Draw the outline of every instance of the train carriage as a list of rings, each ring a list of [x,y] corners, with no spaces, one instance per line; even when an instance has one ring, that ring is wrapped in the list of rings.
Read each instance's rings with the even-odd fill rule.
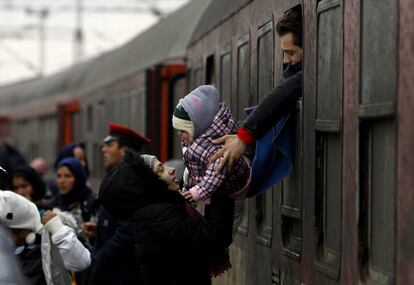
[[[92,163],[92,177],[97,184],[103,173],[100,145],[109,121],[115,121],[129,125],[153,139],[150,150],[164,160],[181,156],[179,143],[171,126],[171,113],[179,97],[201,84],[216,84],[221,96],[241,124],[245,117],[244,108],[258,103],[280,80],[283,68],[282,54],[275,25],[281,14],[297,5],[301,5],[303,20],[304,73],[302,98],[296,102],[296,129],[294,169],[284,180],[262,195],[244,201],[243,215],[230,251],[233,267],[227,274],[213,280],[216,284],[414,284],[413,225],[414,199],[412,193],[414,163],[413,98],[414,82],[412,78],[414,62],[414,6],[410,0],[348,0],[285,0],[281,1],[261,0],[194,1],[118,49],[49,77],[31,80],[0,88],[0,136],[10,135],[29,158],[40,155],[52,161],[59,146],[76,139],[87,142],[89,159]]]
[[[414,55],[410,11],[408,1],[341,1],[337,0],[307,1],[216,1],[211,3],[196,29],[188,49],[189,80],[191,88],[207,83],[218,85],[223,100],[229,105],[239,121],[244,119],[243,108],[256,104],[277,84],[282,72],[282,57],[277,35],[274,28],[277,20],[284,12],[296,5],[302,5],[304,57],[303,97],[297,102],[294,170],[280,183],[261,196],[246,201],[242,221],[230,253],[235,267],[214,284],[411,284],[414,276],[407,269],[413,267],[412,259],[407,252],[400,252],[414,232],[406,226],[410,219],[399,210],[400,205],[412,212],[412,197],[407,201],[402,198],[410,191],[407,175],[411,176],[413,160],[408,141],[413,141],[413,133],[398,123],[414,121],[407,112],[413,101],[407,89],[407,65],[402,69],[403,58],[408,57],[411,61]],[[410,154],[409,163],[401,153]],[[406,48],[400,51],[400,45]]]

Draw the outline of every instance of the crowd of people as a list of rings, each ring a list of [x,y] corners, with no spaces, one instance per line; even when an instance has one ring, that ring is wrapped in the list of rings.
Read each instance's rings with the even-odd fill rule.
[[[22,271],[20,276],[13,259],[0,272],[0,283],[7,282],[14,276],[14,284],[196,284],[211,284],[211,279],[231,269],[229,250],[233,238],[235,199],[244,199],[249,188],[252,170],[250,159],[245,154],[248,145],[261,138],[286,112],[293,112],[295,102],[301,94],[302,69],[301,12],[296,8],[286,13],[279,21],[276,28],[280,38],[286,66],[281,83],[265,97],[240,128],[225,104],[219,101],[219,93],[213,85],[200,86],[181,99],[173,112],[172,123],[183,143],[183,159],[186,169],[184,177],[177,177],[175,169],[162,162],[154,155],[141,153],[142,145],[151,143],[149,139],[138,132],[120,124],[110,123],[107,137],[103,139],[102,154],[107,171],[99,189],[91,189],[88,182],[89,170],[85,146],[81,143],[75,143],[65,146],[58,155],[54,165],[55,179],[45,180],[48,164],[39,157],[29,165],[0,168],[0,217],[0,226],[9,229],[9,240],[1,239],[0,248],[10,243]],[[4,229],[0,228],[0,235],[5,235]],[[0,254],[11,254],[7,249]]]

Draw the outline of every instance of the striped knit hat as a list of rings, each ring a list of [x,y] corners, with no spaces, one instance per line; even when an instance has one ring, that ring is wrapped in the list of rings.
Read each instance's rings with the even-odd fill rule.
[[[184,108],[181,103],[182,99],[181,98],[178,104],[174,110],[172,119],[173,127],[178,130],[187,132],[190,136],[190,140],[193,141],[194,139],[194,127],[188,114]]]

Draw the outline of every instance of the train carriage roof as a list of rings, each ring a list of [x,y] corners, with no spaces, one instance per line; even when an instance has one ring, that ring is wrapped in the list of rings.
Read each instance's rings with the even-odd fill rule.
[[[86,76],[86,80],[88,83],[88,88],[94,88],[102,84],[102,82],[108,82],[117,78],[121,78],[144,68],[164,61],[178,59],[183,59],[192,34],[200,18],[210,1],[200,0],[193,0],[187,5],[173,14],[167,17],[143,33],[120,48],[112,51],[96,62]]]
[[[222,22],[231,16],[236,13],[243,7],[253,0],[212,0],[209,6],[204,13],[195,29],[189,44],[192,44],[198,40]]]
[[[31,79],[0,87],[0,112],[4,112],[10,107],[27,104],[30,102],[42,100],[49,97],[76,94],[80,94],[107,84],[158,63],[170,60],[183,59],[192,34],[200,18],[210,2],[209,0],[192,0],[186,5],[163,19],[122,46],[82,63],[80,63],[47,77]]]

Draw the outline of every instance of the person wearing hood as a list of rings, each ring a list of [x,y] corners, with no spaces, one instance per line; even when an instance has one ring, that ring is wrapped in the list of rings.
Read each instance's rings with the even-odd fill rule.
[[[59,163],[60,161],[66,158],[72,157],[76,159],[81,163],[85,170],[86,176],[88,179],[89,173],[88,163],[86,155],[85,146],[83,143],[70,143],[72,144],[65,145],[61,151],[59,153],[57,158],[55,162],[55,168]]]
[[[86,176],[86,181],[88,178],[90,173],[89,170],[85,147],[84,143],[70,143],[72,144],[65,145],[60,152],[59,152],[54,164],[55,170],[58,165],[63,159],[68,158],[74,158],[78,160],[84,168]],[[59,192],[57,184],[57,179],[51,179],[47,181],[47,186],[50,191],[50,196],[55,197]]]
[[[179,181],[176,176],[176,170],[174,167],[168,166],[168,163],[163,163],[155,156],[147,154],[142,154],[140,157],[144,160],[145,164],[163,181],[166,183],[169,190],[178,192],[181,189]],[[229,249],[218,248],[213,250],[208,254],[207,259],[207,267],[208,271],[212,277],[216,277],[222,274],[231,268],[229,253]],[[190,217],[194,219],[199,219],[200,221],[204,221],[204,219],[200,213],[193,206],[189,201],[186,201],[185,206],[187,212]]]
[[[69,157],[62,160],[56,165],[57,179],[57,184],[59,192],[53,204],[56,207],[62,211],[66,211],[72,214],[75,218],[79,226],[84,222],[89,220],[96,215],[98,205],[96,197],[92,191],[86,184],[86,175],[85,170],[81,163],[77,159]],[[80,226],[77,232],[81,233]]]
[[[189,190],[182,195],[191,201],[207,201],[215,191],[220,191],[236,197],[242,196],[248,188],[250,173],[250,167],[248,159],[244,157],[239,160],[232,171],[227,171],[227,169],[218,175],[215,172],[221,160],[209,163],[208,158],[218,151],[220,146],[212,143],[211,140],[229,133],[235,133],[237,130],[237,124],[230,111],[225,104],[219,102],[219,95],[217,89],[211,85],[202,85],[191,92],[180,100],[173,113],[172,122],[173,126],[177,131],[187,149],[183,155],[185,163],[189,172],[189,180],[185,190]]]
[[[296,111],[296,102],[302,95],[302,80],[303,76],[302,67],[303,54],[302,41],[302,25],[301,4],[285,12],[276,25],[276,30],[280,39],[280,44],[283,54],[283,59],[284,69],[281,82],[268,94],[262,100],[248,117],[244,121],[241,128],[237,129],[237,135],[228,134],[214,140],[213,143],[217,144],[221,144],[225,143],[223,147],[208,159],[212,164],[214,161],[221,160],[215,172],[219,173],[224,170],[226,165],[231,170],[233,166],[247,150],[248,146],[264,137],[281,118],[285,115]],[[293,120],[289,123],[294,125]]]
[[[232,229],[234,206],[234,200],[227,195],[216,191],[211,198],[211,205],[206,211],[205,219],[193,219],[186,210],[186,201],[180,193],[168,189],[168,185],[155,174],[135,152],[127,151],[121,163],[115,166],[104,178],[99,193],[99,198],[104,209],[116,216],[130,221],[135,247],[135,253],[139,262],[139,270],[142,280],[142,284],[161,285],[167,284],[172,285],[211,285],[211,277],[208,268],[209,255],[213,250],[226,248],[232,243]]]
[[[74,229],[76,226],[76,222],[73,217],[58,211],[57,212],[47,211],[43,214],[42,218],[35,204],[20,195],[10,191],[0,191],[0,223],[10,229],[13,240],[16,246],[16,254],[22,262],[23,271],[32,284],[63,285],[69,285],[72,283],[70,271],[74,272],[81,271],[87,268],[91,262],[90,253],[77,238]]]

